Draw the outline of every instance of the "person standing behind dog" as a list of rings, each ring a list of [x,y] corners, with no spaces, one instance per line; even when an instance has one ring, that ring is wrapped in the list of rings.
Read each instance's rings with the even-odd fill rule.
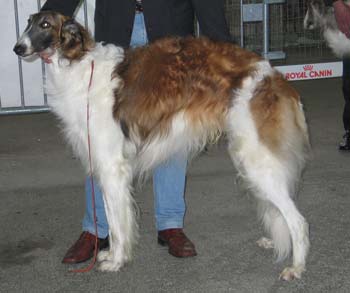
[[[102,41],[124,47],[132,47],[141,46],[165,36],[185,36],[194,34],[194,14],[198,18],[201,34],[216,40],[232,42],[224,14],[224,0],[100,0],[96,0],[95,15],[95,41]],[[159,244],[168,246],[170,254],[177,257],[190,257],[196,255],[195,246],[183,232],[183,225],[186,206],[184,200],[185,182],[187,163],[187,158],[176,157],[155,169],[153,176],[155,199],[155,214]],[[92,257],[95,243],[93,213],[91,202],[92,191],[90,185],[90,178],[87,178],[85,183],[86,195],[86,207],[83,222],[83,232],[79,238],[67,252],[62,263],[77,263],[85,261]],[[99,249],[107,248],[108,244],[108,225],[104,209],[102,194],[99,186],[95,185],[95,195],[97,216]],[[41,10],[53,10],[72,17],[80,1],[81,0],[48,0]]]
[[[343,57],[343,62],[342,87],[345,103],[342,116],[345,133],[343,137],[344,140],[339,144],[339,150],[346,151],[350,151],[350,51],[348,55]],[[326,0],[325,2],[327,6],[333,6],[336,20],[339,30],[343,33],[350,39],[350,6],[346,5],[343,0]]]

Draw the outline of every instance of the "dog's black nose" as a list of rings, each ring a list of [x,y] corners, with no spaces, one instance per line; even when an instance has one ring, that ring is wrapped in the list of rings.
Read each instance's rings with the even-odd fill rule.
[[[13,50],[17,55],[22,56],[24,55],[22,54],[24,54],[26,50],[26,46],[21,44],[17,44],[14,48]]]

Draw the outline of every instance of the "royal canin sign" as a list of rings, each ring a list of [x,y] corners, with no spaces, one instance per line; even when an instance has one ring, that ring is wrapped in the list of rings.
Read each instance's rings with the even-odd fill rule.
[[[280,66],[274,67],[283,74],[286,79],[290,81],[301,80],[317,79],[326,78],[331,78],[338,77],[342,75],[342,62],[331,62],[329,63],[303,64],[302,65]]]

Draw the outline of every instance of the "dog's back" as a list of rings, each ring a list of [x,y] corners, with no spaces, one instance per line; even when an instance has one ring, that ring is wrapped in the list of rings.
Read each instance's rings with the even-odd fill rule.
[[[147,146],[157,138],[167,137],[167,142],[173,136],[172,144],[188,151],[201,149],[207,142],[217,139],[230,125],[228,114],[243,90],[250,90],[253,97],[250,102],[251,114],[256,124],[262,142],[274,151],[282,153],[283,149],[282,143],[288,140],[288,134],[290,130],[288,118],[293,118],[289,121],[299,121],[296,117],[299,105],[299,96],[283,77],[258,55],[231,44],[213,42],[205,38],[194,39],[190,37],[185,39],[179,38],[169,38],[158,41],[149,46],[129,51],[122,63],[117,66],[115,75],[122,80],[121,85],[116,91],[116,102],[114,108],[114,117],[128,127],[128,134],[132,139],[140,141],[141,150],[146,154],[146,148],[142,149],[143,145]],[[254,78],[251,85],[244,85],[250,78]],[[176,140],[180,135],[189,139]],[[190,145],[185,145],[186,141],[191,141]]]
[[[117,118],[122,119],[133,129],[138,132],[144,139],[158,131],[164,133],[169,126],[170,120],[181,111],[197,125],[209,121],[216,124],[216,128],[221,128],[223,123],[222,119],[227,111],[232,99],[232,90],[240,86],[244,78],[254,70],[254,63],[261,58],[256,55],[229,44],[218,44],[205,39],[185,38],[167,38],[146,47],[130,51],[123,63],[118,66],[116,73],[123,81],[124,85],[116,93],[116,98],[115,114]]]

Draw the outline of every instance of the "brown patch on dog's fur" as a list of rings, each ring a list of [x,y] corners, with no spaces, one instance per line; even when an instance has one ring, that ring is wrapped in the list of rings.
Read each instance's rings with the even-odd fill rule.
[[[283,141],[282,137],[286,130],[284,126],[284,119],[289,118],[281,116],[284,115],[299,112],[293,107],[296,107],[299,101],[299,95],[288,83],[283,77],[282,75],[276,72],[271,76],[264,79],[258,87],[250,103],[251,112],[257,128],[260,140],[273,151],[278,151]],[[296,117],[292,117],[294,125],[298,126],[298,122]]]
[[[255,54],[244,50],[233,44],[213,42],[205,38],[189,38],[166,38],[155,42],[148,46],[127,51],[125,59],[116,69],[114,75],[122,79],[122,84],[116,91],[116,100],[114,108],[114,116],[119,120],[123,120],[133,132],[137,133],[144,139],[151,135],[159,133],[165,135],[170,126],[171,119],[179,112],[183,112],[193,128],[203,129],[212,134],[220,132],[224,125],[225,114],[228,110],[233,94],[232,90],[240,87],[243,79],[249,75],[254,68],[255,63],[262,59]]]

